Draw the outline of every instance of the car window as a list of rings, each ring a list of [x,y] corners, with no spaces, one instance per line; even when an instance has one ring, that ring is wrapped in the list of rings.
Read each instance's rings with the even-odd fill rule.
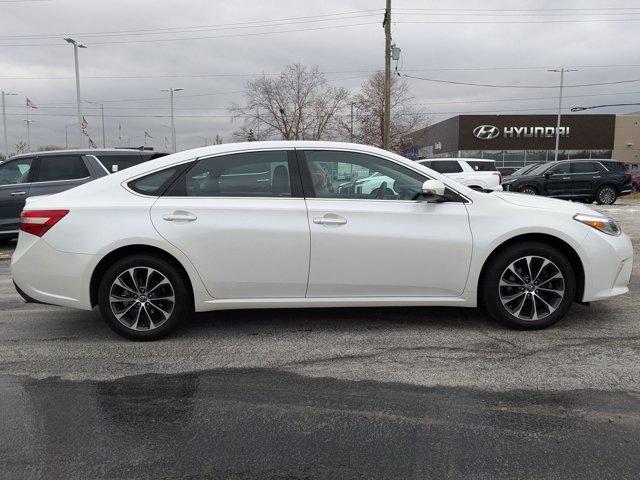
[[[146,160],[142,158],[140,154],[136,153],[121,155],[95,154],[96,157],[111,174],[141,163]]]
[[[492,172],[497,171],[496,167],[494,162],[486,161],[467,161],[467,164],[475,171]]]
[[[427,179],[420,174],[393,162],[375,156],[352,152],[326,151],[306,151],[305,156],[315,196],[319,198],[377,199],[386,200],[412,200],[421,192],[423,183]],[[350,175],[351,180],[346,182],[332,181],[335,177],[344,172]]]
[[[171,167],[148,175],[135,180],[129,183],[128,186],[134,191],[141,194],[153,196],[159,196],[166,187],[177,175],[179,171],[179,167]]]
[[[219,197],[291,197],[291,184],[289,172],[289,165],[286,151],[265,151],[241,153],[218,156],[198,161],[174,187],[166,194],[174,196]]]
[[[0,165],[0,185],[16,184],[27,183],[32,162],[32,158],[25,158],[23,159],[15,160],[6,162]]]
[[[598,172],[597,167],[591,162],[572,162],[572,173],[594,173]]]
[[[445,161],[433,161],[430,168],[435,171],[443,174],[452,173],[458,173],[464,171],[458,161],[452,160],[447,160]]]
[[[431,167],[432,162],[430,161],[421,161],[417,162],[424,166],[428,168],[432,168]]]
[[[609,171],[622,172],[626,172],[628,169],[628,165],[622,162],[612,161],[602,161],[599,163],[602,163]]]
[[[556,175],[566,174],[570,173],[570,164],[568,163],[562,163],[552,167],[547,171],[550,173]]]
[[[90,174],[81,157],[79,156],[45,156],[40,158],[40,162],[36,181],[40,182],[79,179],[88,177]]]

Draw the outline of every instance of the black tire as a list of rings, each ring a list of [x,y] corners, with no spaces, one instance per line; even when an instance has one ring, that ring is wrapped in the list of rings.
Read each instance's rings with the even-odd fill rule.
[[[517,191],[520,193],[530,195],[538,195],[539,193],[537,188],[532,186],[522,186],[524,187],[520,187]]]
[[[98,288],[98,302],[101,314],[108,326],[117,333],[129,339],[143,341],[157,340],[166,336],[187,319],[193,311],[193,300],[188,285],[188,281],[170,261],[150,254],[130,255],[117,261],[104,273]],[[163,284],[154,288],[150,285],[141,291],[149,297],[141,295],[139,290],[133,299],[134,285],[145,282],[140,280],[145,273],[151,271],[151,276],[147,277],[146,284],[159,282]],[[120,321],[114,312],[114,308],[121,308],[122,312],[131,305],[131,310]],[[131,268],[138,281],[129,282],[122,276]],[[121,302],[110,302],[111,289],[120,289],[114,293],[118,298],[129,297]],[[138,310],[142,310],[138,317],[138,329],[129,328],[134,325],[134,317]],[[125,282],[129,289],[122,289],[114,283],[118,279]],[[162,275],[168,281],[168,285],[161,279]],[[170,304],[169,298],[173,298],[173,305]],[[154,326],[154,319],[158,325]]]
[[[576,287],[575,273],[570,263],[564,255],[556,249],[546,244],[535,242],[525,242],[508,247],[500,251],[490,259],[483,277],[482,283],[479,287],[481,298],[481,304],[490,316],[500,323],[510,328],[521,330],[534,330],[548,327],[559,321],[568,311],[575,299]],[[530,318],[521,318],[507,308],[511,306],[514,311],[519,306],[520,298],[514,298],[513,303],[507,302],[507,306],[503,305],[502,293],[506,297],[520,293],[521,287],[500,286],[500,281],[515,261],[518,266],[521,258],[531,256],[548,260],[553,263],[540,269],[539,275],[550,278],[556,275],[553,266],[562,274],[562,279],[548,280],[542,278],[539,282],[548,286],[544,289],[557,288],[560,280],[564,289],[562,297],[558,294],[548,292],[531,285],[522,289],[526,298],[521,307],[522,316],[531,311]],[[556,309],[552,311],[544,305],[548,301]],[[533,311],[540,313],[539,318],[534,319]],[[531,287],[536,289],[531,293],[526,289]],[[543,263],[536,258],[537,265]],[[540,295],[544,296],[541,301]]]
[[[610,205],[614,204],[617,199],[618,194],[616,188],[610,185],[604,185],[599,187],[596,193],[595,201],[600,205]]]
[[[586,204],[590,204],[594,203],[595,199],[593,198],[584,198],[586,199],[582,199],[581,202]]]

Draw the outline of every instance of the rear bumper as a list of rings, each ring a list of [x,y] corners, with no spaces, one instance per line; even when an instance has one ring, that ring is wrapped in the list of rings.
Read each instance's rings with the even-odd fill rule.
[[[44,239],[25,233],[21,232],[16,249],[12,257],[11,270],[13,281],[18,292],[28,302],[35,302],[88,310],[92,310],[89,293],[90,274],[98,260],[97,256],[62,252],[54,249]]]

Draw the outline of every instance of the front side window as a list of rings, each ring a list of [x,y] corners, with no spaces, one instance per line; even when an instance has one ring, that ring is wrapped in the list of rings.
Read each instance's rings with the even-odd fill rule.
[[[69,180],[85,178],[90,175],[88,170],[80,156],[48,156],[40,158],[37,182]]]
[[[566,174],[570,173],[570,164],[568,163],[562,163],[555,166],[548,170],[548,172],[555,175],[559,175]]]
[[[464,171],[458,161],[452,160],[446,160],[444,161],[433,161],[430,168],[437,172],[442,174],[453,173],[458,173]]]
[[[0,165],[0,185],[5,185],[27,183],[32,162],[32,158],[25,158],[6,162]]]
[[[173,196],[216,197],[292,197],[289,165],[286,151],[264,151],[262,152],[251,152],[217,156],[198,161],[166,195]]]
[[[419,195],[422,189],[422,185],[427,179],[420,174],[395,163],[381,158],[365,154],[350,152],[328,151],[306,151],[305,156],[314,195],[318,198],[372,199],[389,200],[413,200]],[[352,180],[346,182],[334,181],[341,173],[348,173]]]

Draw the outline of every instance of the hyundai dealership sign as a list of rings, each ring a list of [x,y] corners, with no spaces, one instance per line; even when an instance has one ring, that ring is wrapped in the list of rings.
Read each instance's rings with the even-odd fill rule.
[[[562,126],[558,128],[547,126],[505,126],[501,128],[493,125],[479,125],[473,129],[473,134],[476,138],[484,140],[491,140],[501,136],[504,138],[555,138],[557,130],[559,137],[568,137],[570,132],[570,127],[566,126]]]

